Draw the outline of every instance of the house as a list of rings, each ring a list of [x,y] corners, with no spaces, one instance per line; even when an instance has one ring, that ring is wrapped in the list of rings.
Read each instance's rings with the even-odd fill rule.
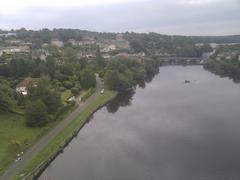
[[[103,57],[105,59],[110,59],[111,56],[108,54],[104,54]]]
[[[145,57],[146,56],[145,52],[141,52],[133,54],[133,56],[138,57]]]
[[[86,45],[90,45],[95,44],[95,38],[91,37],[84,37],[81,42],[80,40],[78,43],[79,46]]]
[[[76,97],[74,96],[71,97],[66,101],[71,102],[76,101]]]
[[[109,53],[107,52],[113,51],[117,49],[116,45],[112,44],[110,45],[109,45],[100,50],[100,52],[105,53]]]
[[[96,55],[90,52],[78,52],[80,53],[76,53],[78,54],[76,55],[78,59],[87,58],[87,59],[91,59],[96,57]]]
[[[43,48],[47,47],[49,44],[48,43],[44,43],[40,46]]]
[[[42,61],[46,61],[46,59],[49,55],[50,57],[50,54],[48,50],[46,49],[36,49],[38,50],[34,50],[32,53],[33,60],[34,59],[40,59]]]
[[[52,41],[51,39],[51,45],[55,46],[59,48],[62,48],[64,45],[65,44],[61,41],[57,39],[53,39]]]
[[[220,57],[216,57],[216,61],[221,61],[223,59]]]
[[[8,47],[4,47],[0,48],[0,56],[4,53],[8,54],[23,53],[28,53],[30,52],[30,48],[27,46],[10,46]]]
[[[7,40],[6,42],[11,45],[18,45],[23,43],[22,40],[15,39],[13,40]]]
[[[226,60],[231,60],[233,58],[230,56],[231,55],[225,57]]]
[[[15,36],[18,34],[14,33],[7,33],[5,34],[0,34],[0,37],[4,37]]]
[[[198,47],[203,47],[205,45],[202,43],[196,43],[195,46]]]
[[[67,42],[73,46],[76,46],[77,44],[78,43],[74,40],[76,39],[69,39]]]
[[[39,80],[38,78],[34,78],[28,77],[26,78],[19,83],[18,84],[16,87],[16,89],[15,89],[17,93],[24,95],[24,96],[27,95],[27,90],[28,86],[29,86],[33,85],[31,86],[36,87]]]
[[[90,54],[86,54],[85,57],[88,59],[95,58],[97,56],[94,54],[88,53]]]

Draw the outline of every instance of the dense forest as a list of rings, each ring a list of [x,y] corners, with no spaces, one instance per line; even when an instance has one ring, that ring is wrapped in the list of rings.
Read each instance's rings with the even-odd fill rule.
[[[210,52],[212,49],[208,43],[203,44],[203,46],[195,46],[195,42],[190,37],[182,36],[171,36],[163,35],[155,33],[142,34],[136,33],[127,33],[123,36],[130,41],[130,43],[132,48],[137,52],[145,52],[148,54],[164,55],[169,54],[173,56],[188,57],[201,57],[204,52]]]

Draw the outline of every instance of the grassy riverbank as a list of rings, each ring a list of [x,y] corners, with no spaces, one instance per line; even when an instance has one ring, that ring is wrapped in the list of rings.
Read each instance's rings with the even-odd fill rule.
[[[64,113],[60,114],[57,120],[49,124],[48,126],[39,128],[33,128],[26,126],[25,116],[16,114],[13,113],[5,112],[0,111],[0,124],[1,128],[0,133],[0,140],[1,144],[0,153],[0,175],[3,174],[6,169],[13,163],[14,159],[16,159],[17,154],[27,149],[33,145],[36,142],[46,133],[50,130],[65,117],[75,108],[73,106],[66,111]]]
[[[76,119],[75,119],[60,133],[44,148],[41,150],[39,154],[28,163],[26,167],[19,172],[14,178],[16,180],[21,179],[20,175],[21,176],[25,176],[33,171],[50,158],[59,150],[64,142],[73,136],[73,133],[77,131],[79,128],[83,126],[85,122],[86,122],[93,112],[103,105],[116,96],[116,92],[106,90],[104,94],[102,95],[97,96],[95,100],[90,103],[79,115]]]

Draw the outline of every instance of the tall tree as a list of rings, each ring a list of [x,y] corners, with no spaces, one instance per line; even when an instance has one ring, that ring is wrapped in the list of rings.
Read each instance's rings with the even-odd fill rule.
[[[87,88],[94,87],[96,84],[96,78],[94,74],[94,72],[89,69],[85,69],[81,72],[80,76],[80,80],[81,84],[84,89],[89,89]]]
[[[48,121],[48,115],[46,105],[39,99],[35,101],[32,101],[28,102],[27,107],[26,105],[25,114],[28,127],[29,126],[36,127],[40,127],[46,125]]]

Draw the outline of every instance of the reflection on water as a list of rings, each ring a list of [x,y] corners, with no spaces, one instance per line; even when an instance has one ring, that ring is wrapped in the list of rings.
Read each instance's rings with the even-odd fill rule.
[[[48,179],[55,180],[163,180],[240,180],[240,129],[240,85],[234,83],[227,78],[221,78],[204,70],[201,66],[170,66],[172,67],[161,67],[161,73],[156,77],[144,88],[136,88],[135,92],[130,92],[126,94],[121,94],[112,102],[94,114],[93,119],[80,132],[77,138],[74,139],[61,155],[57,157],[41,176],[40,180]],[[186,79],[192,82],[188,84],[183,83]]]
[[[135,92],[136,91],[133,90],[129,91],[123,92],[117,95],[117,97],[110,102],[109,103],[106,107],[107,107],[108,112],[113,113],[118,112],[116,111],[120,108],[118,107],[123,107],[130,106],[131,104],[132,99]]]

